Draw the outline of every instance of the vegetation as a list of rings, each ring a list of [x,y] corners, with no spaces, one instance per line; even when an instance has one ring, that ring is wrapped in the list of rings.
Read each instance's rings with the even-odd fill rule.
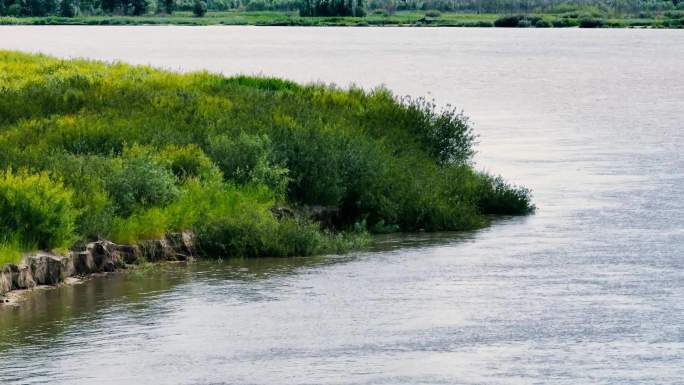
[[[505,26],[510,27],[607,27],[611,28],[624,27],[684,28],[684,2],[677,0],[608,0],[574,1],[528,0],[524,1],[460,0],[213,0],[0,0],[0,24],[72,24],[95,25],[166,24],[195,25],[290,25],[313,26],[375,26],[390,25],[477,27]]]
[[[127,244],[162,237],[166,232],[193,229],[204,252],[212,256],[284,256],[346,251],[364,241],[367,231],[465,230],[486,226],[488,215],[523,215],[533,210],[528,190],[508,185],[503,179],[476,172],[470,164],[474,137],[468,119],[451,107],[443,109],[421,99],[398,99],[386,90],[341,89],[322,85],[303,86],[285,80],[239,76],[229,78],[204,72],[183,75],[144,67],[79,60],[63,60],[0,50],[0,171],[0,252],[29,248],[64,248],[79,240],[104,238]],[[327,218],[311,214],[329,213]]]
[[[303,0],[300,6],[300,16],[347,16],[362,17],[366,15],[363,0]]]
[[[193,15],[196,17],[202,17],[206,14],[208,9],[207,4],[205,1],[199,0],[195,0],[193,10]]]

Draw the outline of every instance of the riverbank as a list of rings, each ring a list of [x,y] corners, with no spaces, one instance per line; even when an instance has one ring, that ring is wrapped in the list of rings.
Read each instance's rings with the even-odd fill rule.
[[[180,261],[191,261],[196,255],[193,232],[169,233],[162,239],[142,241],[138,244],[128,245],[122,245],[107,241],[98,241],[79,246],[64,254],[58,254],[51,252],[38,252],[25,254],[18,263],[5,263],[0,269],[0,304],[15,304],[25,297],[25,293],[37,288],[53,288],[63,284],[73,284],[93,276],[120,271],[147,262]]]
[[[532,28],[566,28],[570,27],[591,28],[684,28],[684,11],[646,12],[633,16],[599,12],[575,12],[514,14],[402,11],[389,14],[382,11],[370,12],[366,17],[302,17],[296,12],[265,11],[259,12],[237,11],[208,12],[202,17],[193,17],[192,12],[177,12],[172,15],[125,16],[87,16],[65,17],[54,16],[36,17],[0,17],[0,25],[187,25],[194,26],[217,25],[291,26],[400,26],[423,27],[509,27]]]

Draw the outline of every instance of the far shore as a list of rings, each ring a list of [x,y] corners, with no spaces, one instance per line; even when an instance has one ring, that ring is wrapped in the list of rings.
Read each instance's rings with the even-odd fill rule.
[[[193,26],[226,25],[279,26],[331,26],[364,27],[402,26],[413,27],[500,27],[527,28],[660,28],[679,29],[684,28],[684,14],[680,11],[645,14],[634,16],[605,14],[560,13],[518,14],[470,13],[419,11],[403,11],[391,13],[376,10],[370,11],[366,17],[302,17],[295,11],[262,11],[258,12],[238,11],[207,12],[203,17],[194,17],[191,11],[176,12],[172,15],[118,16],[87,16],[65,17],[55,16],[33,17],[22,17],[0,16],[0,25],[182,25]]]

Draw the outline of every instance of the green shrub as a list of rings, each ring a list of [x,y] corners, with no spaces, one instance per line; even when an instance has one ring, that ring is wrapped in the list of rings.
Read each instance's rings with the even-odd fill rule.
[[[164,162],[168,162],[173,173],[180,182],[184,182],[191,178],[196,178],[202,181],[222,180],[221,172],[207,155],[196,144],[192,144],[181,147],[174,145],[168,146],[161,150],[156,158]]]
[[[208,9],[207,7],[207,3],[205,1],[201,0],[196,0],[194,1],[193,10],[193,15],[196,17],[204,17]]]
[[[13,240],[22,245],[35,245],[39,248],[44,249],[62,248],[67,247],[75,240],[75,220],[78,213],[74,208],[72,202],[72,191],[64,186],[60,181],[51,180],[47,173],[31,174],[26,171],[14,172],[10,170],[0,172],[0,233],[2,237],[1,242]]]
[[[603,26],[604,24],[604,20],[599,18],[588,17],[584,17],[579,20],[579,27],[582,28],[598,28]]]
[[[530,21],[526,19],[522,19],[518,21],[518,23],[517,27],[522,28],[527,28],[531,26],[532,25]]]
[[[475,138],[468,118],[460,111],[448,106],[439,112],[435,103],[420,98],[407,101],[406,112],[411,115],[413,133],[419,137],[431,156],[435,157],[441,164],[454,164],[461,163],[469,159],[473,154],[472,146]]]
[[[540,19],[541,20],[537,20],[534,25],[537,28],[549,28],[552,26],[550,22],[546,20]]]
[[[499,18],[494,21],[494,26],[497,27],[518,27],[519,23],[524,17],[525,16],[519,15],[509,15],[507,16],[503,16]]]
[[[551,22],[553,27],[559,28],[574,27],[579,25],[579,23],[576,19],[564,17],[559,19],[554,20]]]
[[[483,214],[506,215],[523,215],[532,212],[535,208],[529,204],[531,192],[527,188],[513,186],[507,183],[503,178],[484,175],[480,189],[477,192],[477,205]]]
[[[226,135],[220,135],[210,139],[208,151],[211,157],[221,170],[227,180],[231,180],[239,184],[262,183],[280,194],[284,193],[289,182],[287,169],[276,164],[274,159],[272,142],[267,135],[251,135],[243,132],[235,140]]]
[[[115,205],[117,213],[125,216],[131,214],[133,211],[158,205],[164,205],[169,203],[179,194],[176,185],[176,178],[169,168],[146,154],[139,154],[133,153],[120,159],[119,165],[105,181],[105,188]]]

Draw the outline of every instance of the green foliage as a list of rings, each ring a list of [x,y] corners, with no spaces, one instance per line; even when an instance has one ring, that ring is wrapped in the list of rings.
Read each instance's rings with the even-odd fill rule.
[[[486,175],[482,178],[481,185],[478,191],[477,205],[483,214],[504,215],[523,215],[534,211],[534,206],[530,205],[530,192],[527,188],[513,186],[509,184],[499,176],[494,176]]]
[[[598,28],[603,26],[605,22],[601,19],[588,16],[587,16],[585,17],[584,17],[579,20],[579,24],[580,28]]]
[[[77,16],[80,12],[78,2],[77,0],[62,0],[59,7],[59,15],[63,17],[73,17]]]
[[[537,28],[549,28],[552,26],[550,22],[546,20],[541,19],[536,22],[535,22],[534,26]]]
[[[522,214],[532,209],[529,192],[473,170],[471,163],[474,137],[468,118],[452,107],[440,108],[422,99],[399,99],[386,90],[341,89],[320,85],[303,86],[276,78],[228,77],[205,73],[177,74],[144,67],[55,58],[0,51],[0,71],[3,83],[0,96],[0,169],[31,169],[31,173],[12,177],[36,182],[31,175],[49,175],[65,195],[71,225],[63,227],[80,239],[105,238],[128,243],[159,237],[169,231],[195,229],[206,252],[218,256],[290,255],[340,251],[364,241],[364,236],[350,231],[356,223],[373,232],[424,230],[463,230],[485,226],[489,214]],[[318,224],[303,216],[311,206],[337,213],[324,221],[336,232],[323,231]],[[21,238],[22,243],[35,243],[40,247],[61,243],[42,233]],[[270,210],[277,204],[300,214],[277,218]],[[28,233],[35,233],[30,220],[20,219]]]
[[[177,197],[179,191],[175,185],[176,179],[169,166],[161,163],[147,154],[138,152],[135,147],[131,153],[126,155],[117,162],[117,166],[105,181],[105,188],[111,198],[116,208],[116,212],[122,215],[128,215],[136,210],[169,203]]]
[[[302,0],[300,7],[300,16],[349,16],[362,17],[366,15],[366,13],[363,0]]]
[[[263,184],[269,187],[278,194],[283,194],[289,182],[287,169],[274,163],[274,156],[272,143],[267,135],[252,135],[242,132],[235,140],[226,135],[220,135],[210,138],[208,150],[212,159],[219,167],[226,178],[240,184]]]
[[[511,15],[507,16],[504,16],[499,18],[495,20],[494,25],[494,26],[499,27],[518,27],[519,23],[523,18],[525,16],[519,15]]]
[[[196,17],[202,17],[206,14],[207,10],[207,4],[205,1],[201,0],[195,0],[193,8],[193,15]]]
[[[177,179],[181,183],[193,178],[206,182],[221,180],[222,176],[221,172],[212,160],[195,144],[190,144],[185,146],[170,145],[162,149],[156,156],[159,161],[168,164]],[[240,169],[240,166],[235,167]]]
[[[158,7],[158,11],[162,11],[162,9],[165,13],[169,15],[173,14],[176,9],[176,1],[174,0],[161,0],[159,3]]]
[[[16,234],[9,236],[5,236],[0,239],[0,267],[7,263],[18,264],[22,258],[23,252],[37,249],[37,246],[32,244],[25,244],[18,240]]]
[[[683,28],[679,18],[671,17],[672,13],[684,9],[684,3],[678,0],[630,1],[597,0],[589,3],[564,2],[551,2],[547,0],[513,1],[431,0],[418,1],[374,0],[197,0],[105,0],[97,1],[63,0],[0,0],[0,17],[0,24],[44,24],[121,25],[173,24],[186,25],[271,25],[332,26],[404,25],[427,26],[490,27],[497,18],[502,19],[499,23],[507,27],[536,27],[541,14],[552,27],[565,27],[578,26],[583,16],[603,20],[601,27],[628,27]],[[539,27],[547,27],[547,23],[539,23]],[[370,15],[366,18],[366,8],[370,10]]]
[[[11,170],[0,171],[0,233],[2,237],[1,242],[13,241],[23,245],[33,244],[42,249],[47,249],[68,247],[74,239],[75,220],[77,213],[72,204],[72,192],[59,181],[52,181],[47,173],[31,174],[24,170],[15,173]]]
[[[579,23],[577,19],[573,18],[564,17],[559,19],[554,20],[551,22],[553,27],[559,28],[574,27],[579,25]]]

